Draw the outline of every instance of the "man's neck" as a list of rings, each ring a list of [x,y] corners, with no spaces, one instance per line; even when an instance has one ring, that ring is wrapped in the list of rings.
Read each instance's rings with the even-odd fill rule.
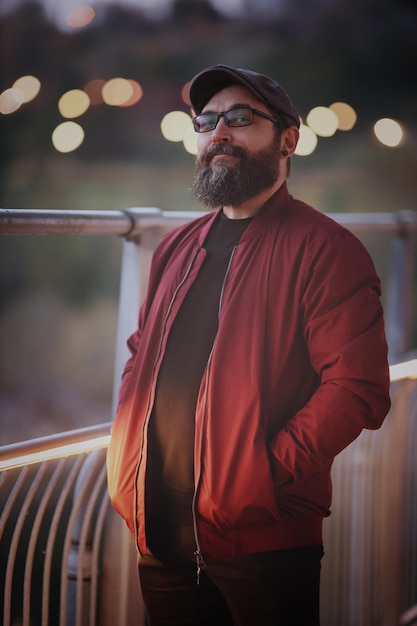
[[[262,207],[276,192],[284,183],[286,179],[279,178],[277,182],[271,187],[238,206],[223,206],[223,213],[230,219],[242,219],[255,216],[260,211]]]

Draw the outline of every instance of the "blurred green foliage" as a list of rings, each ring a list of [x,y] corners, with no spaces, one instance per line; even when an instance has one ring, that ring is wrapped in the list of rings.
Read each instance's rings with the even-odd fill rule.
[[[7,307],[11,302],[26,293],[39,292],[56,294],[65,305],[81,309],[90,306],[99,295],[117,302],[120,276],[120,260],[122,240],[113,236],[59,235],[36,236],[3,236],[1,240],[0,261],[0,288],[7,297],[2,300],[1,307]]]

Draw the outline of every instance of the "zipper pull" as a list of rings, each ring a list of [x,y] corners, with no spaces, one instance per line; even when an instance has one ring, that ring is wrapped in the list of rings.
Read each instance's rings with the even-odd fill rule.
[[[200,583],[200,580],[201,572],[205,567],[206,566],[200,550],[198,548],[198,550],[194,552],[195,558],[196,556],[197,570],[197,585],[201,584]]]

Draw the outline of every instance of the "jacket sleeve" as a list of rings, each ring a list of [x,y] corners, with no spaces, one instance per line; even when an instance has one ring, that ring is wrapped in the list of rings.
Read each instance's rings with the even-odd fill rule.
[[[323,243],[310,260],[302,305],[302,324],[312,366],[320,378],[320,384],[307,403],[288,420],[284,428],[278,432],[271,443],[271,450],[278,464],[275,470],[279,485],[299,480],[331,464],[333,458],[359,435],[363,428],[378,429],[390,407],[389,392],[389,373],[382,307],[380,300],[381,288],[371,258],[360,242],[350,232],[343,230]]]
[[[140,309],[139,316],[139,321],[138,326],[134,333],[131,334],[127,341],[127,346],[130,353],[130,356],[126,362],[123,370],[120,387],[119,388],[119,395],[118,399],[119,405],[121,400],[128,385],[129,380],[138,348],[139,342],[140,342],[141,330],[143,323],[143,311],[144,305],[142,305]]]

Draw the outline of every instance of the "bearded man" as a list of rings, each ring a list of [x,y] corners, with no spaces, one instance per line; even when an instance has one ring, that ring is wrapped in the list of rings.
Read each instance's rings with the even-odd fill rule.
[[[125,519],[138,545],[139,576],[150,625],[318,626],[319,622],[319,591],[323,517],[330,514],[331,492],[330,471],[334,457],[358,436],[363,428],[378,429],[389,409],[389,375],[379,280],[367,251],[348,230],[289,194],[286,180],[299,136],[300,119],[288,95],[273,78],[248,70],[219,65],[205,69],[192,80],[190,90],[198,148],[193,189],[197,200],[214,210],[166,235],[154,254],[147,295],[140,311],[138,330],[127,340],[131,355],[125,367],[108,456],[109,491],[114,507]]]

